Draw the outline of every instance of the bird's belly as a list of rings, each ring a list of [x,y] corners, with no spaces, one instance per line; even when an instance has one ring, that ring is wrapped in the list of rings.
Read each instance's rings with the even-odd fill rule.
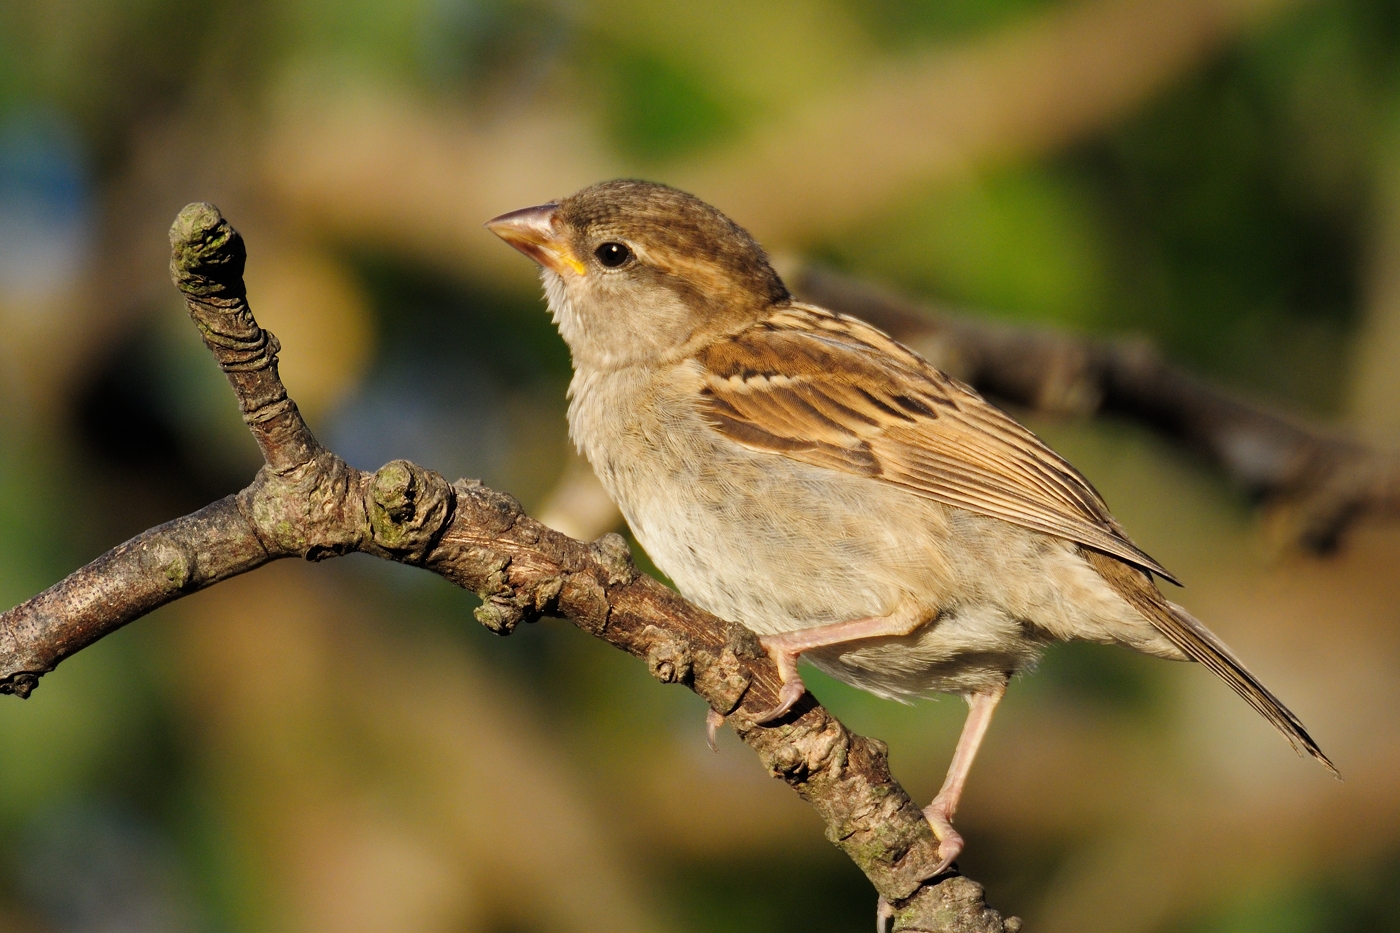
[[[895,534],[881,514],[894,505],[878,489],[855,494],[824,476],[818,484],[802,475],[812,469],[772,469],[737,458],[718,469],[673,485],[670,495],[623,493],[618,499],[636,535],[656,563],[688,598],[727,618],[741,621],[759,633],[772,633],[844,620],[890,614],[912,599],[926,602],[934,612],[945,581],[939,578],[938,516],[932,513],[907,522],[909,534]]]
[[[628,412],[627,427],[642,443],[584,445],[584,451],[649,556],[688,600],[763,635],[911,610],[928,623],[908,636],[870,640],[811,652],[807,658],[829,674],[880,695],[898,698],[977,690],[1035,662],[1051,631],[1071,631],[1080,621],[1066,618],[1065,579],[1089,568],[1064,542],[942,505],[876,479],[842,473],[733,444],[701,425],[625,399],[591,406],[593,412]]]
[[[886,697],[907,698],[942,692],[969,692],[986,688],[1034,662],[1046,639],[1009,613],[989,588],[970,583],[954,568],[963,561],[947,552],[960,547],[959,536],[949,531],[947,510],[938,505],[861,479],[853,490],[830,487],[830,476],[816,489],[785,468],[777,475],[752,473],[745,465],[731,464],[721,489],[707,489],[701,480],[681,487],[685,493],[664,499],[643,497],[626,508],[630,525],[650,556],[687,598],[724,618],[739,622],[763,635],[855,619],[890,615],[911,606],[928,622],[911,635],[871,640],[810,652],[807,659],[832,676]]]

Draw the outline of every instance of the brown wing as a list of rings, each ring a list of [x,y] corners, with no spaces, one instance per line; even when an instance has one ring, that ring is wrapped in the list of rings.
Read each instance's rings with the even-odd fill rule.
[[[723,434],[746,447],[779,453],[801,461],[880,479],[937,501],[1083,544],[1175,582],[1169,573],[1128,539],[1090,483],[1039,439],[966,386],[936,370],[917,355],[869,325],[813,307],[794,304],[737,334],[711,345],[697,358],[706,371],[703,398],[708,421]]]

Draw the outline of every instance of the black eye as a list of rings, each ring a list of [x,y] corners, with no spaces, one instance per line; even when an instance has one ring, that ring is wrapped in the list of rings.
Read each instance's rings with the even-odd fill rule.
[[[601,264],[606,267],[613,268],[619,267],[628,261],[632,255],[631,250],[621,242],[606,242],[596,248],[595,254]]]

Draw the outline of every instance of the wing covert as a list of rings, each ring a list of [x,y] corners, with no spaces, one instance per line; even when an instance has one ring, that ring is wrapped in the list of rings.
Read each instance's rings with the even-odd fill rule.
[[[935,369],[916,354],[864,322],[794,303],[748,329],[710,345],[697,358],[705,372],[702,399],[706,419],[714,428],[740,445],[896,484],[927,498],[1086,545],[1175,582],[1169,573],[1128,539],[1097,492],[1077,470],[1026,429],[967,387]]]

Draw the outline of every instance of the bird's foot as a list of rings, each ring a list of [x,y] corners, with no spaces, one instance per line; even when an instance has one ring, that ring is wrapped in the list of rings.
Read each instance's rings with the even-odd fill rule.
[[[964,848],[964,839],[953,827],[949,818],[947,806],[937,798],[922,811],[939,843],[938,850],[939,861],[932,874],[937,875],[947,871]]]
[[[718,753],[717,742],[717,729],[723,725],[726,717],[712,708],[707,711],[706,718],[706,731],[707,743],[710,749],[714,752]]]
[[[934,877],[947,871],[964,848],[964,839],[952,826],[948,816],[948,807],[945,801],[937,799],[922,811],[925,817],[939,842],[938,850],[939,862],[930,876]],[[877,903],[876,920],[876,933],[886,933],[888,925],[894,916],[894,909],[887,899],[880,895]]]
[[[755,714],[754,721],[761,725],[769,723],[781,717],[793,708],[806,692],[806,688],[797,670],[797,666],[800,650],[795,650],[787,643],[789,639],[782,635],[760,637],[760,644],[770,656],[777,668],[781,682],[777,705],[768,710]]]
[[[894,916],[894,909],[887,899],[882,894],[878,899],[877,903],[876,920],[876,929],[877,933],[886,933],[888,925]]]

